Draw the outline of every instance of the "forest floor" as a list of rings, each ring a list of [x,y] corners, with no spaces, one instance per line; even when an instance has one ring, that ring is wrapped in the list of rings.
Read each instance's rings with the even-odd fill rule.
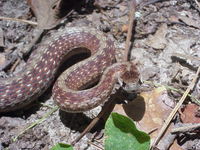
[[[184,92],[190,84],[200,64],[200,9],[194,0],[165,0],[151,5],[137,7],[135,15],[136,17],[131,50],[131,59],[137,62],[145,89],[141,93],[142,100],[134,100],[126,104],[116,104],[113,111],[124,114],[136,121],[139,129],[149,132],[153,129],[161,127],[171,111]],[[59,142],[70,143],[81,133],[98,114],[101,110],[101,106],[87,112],[76,114],[68,113],[58,110],[46,117],[47,114],[52,111],[55,105],[51,97],[51,87],[37,101],[32,103],[27,109],[21,109],[15,112],[0,115],[0,150],[6,149],[13,150],[27,149],[36,150],[48,150],[54,145]],[[0,0],[0,17],[4,17],[0,21],[0,76],[3,78],[7,77],[20,71],[26,63],[27,57],[20,59],[21,54],[27,49],[32,40],[41,30],[37,28],[34,22],[40,20],[40,27],[50,28],[55,25],[58,20],[50,18],[48,24],[44,14],[47,9],[38,7],[33,11],[39,13],[34,16],[30,6],[34,5],[22,0]],[[117,53],[123,53],[128,26],[130,4],[128,0],[107,0],[85,1],[71,0],[64,5],[62,10],[64,18],[61,24],[55,28],[44,34],[43,39],[50,39],[61,28],[65,26],[84,26],[93,27],[103,32],[108,36],[115,41],[117,48]],[[176,115],[175,124],[170,126],[170,128],[178,127],[196,123],[200,123],[199,107],[200,103],[200,79],[198,78],[194,88],[182,106],[179,115]],[[173,139],[171,143],[171,150],[183,149],[200,150],[200,138],[197,133],[177,134],[175,143],[174,138],[168,131],[163,138],[168,141],[163,141],[161,145],[168,145],[169,139]],[[101,121],[75,145],[74,149],[81,150],[94,150],[98,149],[91,143],[91,141],[103,147],[103,138],[101,137],[105,122]],[[45,120],[21,134],[25,129],[37,121],[44,116]],[[5,17],[31,20],[33,23],[26,23],[19,21],[9,20]],[[158,130],[151,134],[152,140],[157,136]],[[9,64],[16,63],[17,60],[19,63],[16,68]],[[40,46],[44,40],[41,40],[33,49]],[[161,150],[167,147],[158,146]],[[99,142],[95,142],[94,138],[98,139]],[[19,134],[21,135],[14,140]],[[49,23],[50,21],[55,23]]]

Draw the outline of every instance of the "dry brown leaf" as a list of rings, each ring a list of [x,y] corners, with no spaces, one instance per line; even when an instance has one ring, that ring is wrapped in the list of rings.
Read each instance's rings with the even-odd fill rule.
[[[183,123],[200,123],[200,117],[197,117],[196,115],[198,112],[199,106],[198,106],[194,104],[190,104],[186,105],[187,106],[183,109],[183,113],[181,115],[181,119]]]
[[[181,146],[177,144],[177,141],[174,141],[174,142],[171,146],[169,150],[183,150],[183,148],[181,148]]]
[[[167,90],[163,87],[161,87],[153,90],[153,91],[141,93],[141,96],[131,102],[130,102],[126,105],[116,105],[113,111],[127,116],[138,122],[137,127],[144,131],[148,132],[152,130],[152,129],[159,128],[163,125],[164,121],[168,116],[171,111],[171,107],[169,107],[169,105],[173,105],[171,99],[170,100],[167,94]],[[152,134],[151,135],[152,138],[156,136],[157,135],[157,131]],[[167,106],[166,104],[167,102]]]
[[[167,41],[165,37],[167,33],[167,28],[168,30],[167,24],[162,24],[159,28],[154,35],[151,35],[149,36],[147,41],[146,44],[151,47],[155,49],[164,49],[166,47]]]
[[[57,16],[57,12],[58,14],[56,7],[60,2],[60,0],[28,0],[28,4],[29,4],[37,19],[38,25],[39,28],[44,29],[52,29],[50,28],[55,27],[60,20]]]

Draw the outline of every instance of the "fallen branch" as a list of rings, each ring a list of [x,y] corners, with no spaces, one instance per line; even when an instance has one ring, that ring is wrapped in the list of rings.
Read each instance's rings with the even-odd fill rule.
[[[184,126],[180,127],[179,127],[172,129],[171,133],[181,133],[190,132],[195,130],[199,128],[200,128],[200,123],[196,123],[198,124],[191,124],[193,125],[189,124],[185,124]]]
[[[130,49],[131,41],[130,43],[131,40],[133,28],[133,24],[135,19],[135,13],[136,5],[136,1],[134,0],[131,1],[131,6],[130,10],[129,19],[130,20],[129,23],[127,36],[126,40],[125,49],[123,60],[126,61],[128,61],[129,49]]]
[[[20,22],[30,24],[36,26],[39,24],[36,22],[31,21],[27,20],[14,18],[4,17],[0,16],[0,20],[7,20]]]

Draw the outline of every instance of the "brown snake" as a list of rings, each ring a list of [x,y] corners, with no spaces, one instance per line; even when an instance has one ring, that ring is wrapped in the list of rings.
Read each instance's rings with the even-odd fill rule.
[[[42,46],[34,51],[31,55],[23,69],[13,77],[0,79],[0,112],[6,112],[15,110],[23,107],[41,95],[49,86],[54,80],[55,75],[60,65],[70,56],[80,52],[75,48],[85,48],[89,50],[91,54],[90,57],[74,65],[63,72],[54,85],[53,90],[53,98],[62,110],[70,112],[82,112],[93,108],[105,102],[106,98],[110,95],[114,85],[119,77],[130,82],[136,82],[138,79],[138,72],[134,63],[129,62],[117,63],[113,64],[115,61],[115,49],[113,41],[109,40],[104,34],[94,29],[71,27],[63,30],[56,34],[51,41],[46,40]],[[101,76],[102,76],[97,85],[89,89],[83,89],[97,80]]]

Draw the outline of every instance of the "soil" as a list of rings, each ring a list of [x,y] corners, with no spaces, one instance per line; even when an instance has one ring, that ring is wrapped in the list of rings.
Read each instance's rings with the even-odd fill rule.
[[[137,62],[140,69],[141,79],[144,81],[151,81],[160,84],[173,86],[173,87],[184,91],[191,82],[196,71],[200,64],[199,57],[200,59],[200,10],[194,1],[184,0],[164,0],[157,3],[137,8],[136,13],[136,20],[135,29],[132,40],[133,44],[131,50],[131,59]],[[55,106],[51,96],[51,86],[37,101],[31,104],[28,108],[5,114],[0,115],[0,150],[6,149],[13,150],[29,149],[34,150],[47,150],[57,143],[71,143],[87,126],[91,121],[101,111],[101,106],[85,113],[75,114],[68,113],[58,110],[46,118],[46,120],[20,135],[14,142],[14,138],[27,127],[41,118]],[[105,33],[117,43],[117,51],[122,53],[124,48],[128,22],[129,18],[129,1],[111,0],[105,1],[101,0],[81,2],[77,0],[69,3],[68,11],[73,10],[71,14],[64,19],[65,24],[60,26],[92,26]],[[13,73],[10,73],[11,66],[4,67],[9,61],[19,57],[26,47],[36,35],[38,30],[35,26],[17,21],[5,20],[0,20],[0,76],[3,78],[14,74],[19,71],[25,65],[27,57],[21,61]],[[34,21],[36,20],[27,2],[23,0],[0,0],[0,16],[23,19]],[[104,127],[104,123],[99,123],[92,131],[85,136],[73,147],[78,150],[96,150],[97,148],[88,142],[97,134],[101,134]],[[179,145],[184,149],[200,149],[200,142],[198,138],[193,141],[189,140]],[[190,94],[197,99],[200,99],[200,80],[198,79],[195,87]],[[181,94],[174,92],[169,92],[168,95],[171,99],[176,100],[180,98]],[[51,35],[55,34],[58,29],[56,28],[50,31]],[[188,57],[177,56],[177,53],[182,54]],[[103,142],[102,137],[99,142]],[[198,59],[189,59],[194,57]]]

